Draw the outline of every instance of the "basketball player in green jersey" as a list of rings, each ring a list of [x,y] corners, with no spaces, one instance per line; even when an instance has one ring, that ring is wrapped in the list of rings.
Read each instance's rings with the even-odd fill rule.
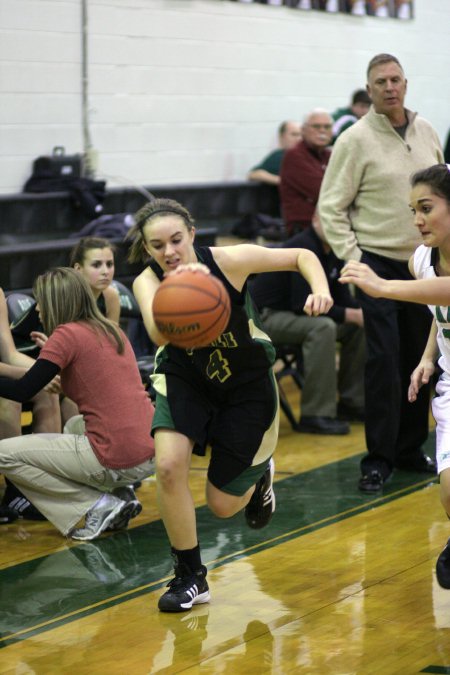
[[[211,444],[211,457],[208,469],[206,492],[208,506],[216,516],[225,519],[244,509],[249,527],[260,528],[268,523],[275,508],[275,497],[272,487],[274,468],[272,457],[278,437],[278,397],[272,369],[275,353],[269,338],[261,329],[258,316],[247,292],[246,281],[250,274],[271,271],[298,271],[309,281],[312,291],[305,304],[305,311],[311,315],[326,313],[332,304],[326,277],[316,256],[310,250],[267,248],[251,244],[210,248],[194,246],[195,228],[189,212],[174,200],[156,199],[142,208],[135,216],[136,224],[131,233],[130,261],[150,260],[149,266],[136,278],[133,287],[150,338],[159,347],[152,381],[156,394],[156,411],[152,431],[155,438],[158,505],[171,544],[176,574],[158,603],[160,611],[177,612],[191,609],[193,605],[206,602],[210,599],[205,567],[202,563],[196,529],[195,509],[188,482],[191,453],[204,454],[206,445]],[[172,345],[158,332],[152,313],[152,299],[164,276],[187,268],[197,270],[198,274],[212,273],[224,283],[231,300],[231,316],[228,326],[219,338],[206,348],[185,350]]]

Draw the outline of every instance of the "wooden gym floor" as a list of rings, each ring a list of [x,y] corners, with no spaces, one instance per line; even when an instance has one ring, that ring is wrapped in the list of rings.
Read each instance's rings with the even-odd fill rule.
[[[138,492],[145,509],[126,532],[106,535],[94,542],[82,544],[64,540],[49,523],[24,521],[0,527],[0,675],[141,675],[159,673],[254,675],[267,674],[377,674],[450,673],[450,592],[440,589],[435,579],[434,562],[450,534],[450,526],[440,506],[436,481],[421,474],[397,472],[380,495],[370,496],[357,492],[358,463],[365,446],[363,425],[353,424],[350,436],[328,437],[293,433],[282,415],[279,446],[276,455],[277,511],[268,527],[258,532],[247,529],[242,513],[225,522],[213,517],[204,505],[205,459],[195,458],[190,478],[198,509],[199,534],[211,589],[212,601],[185,614],[159,614],[155,604],[171,572],[167,541],[155,505],[155,482],[146,480]],[[427,449],[433,453],[433,433]]]

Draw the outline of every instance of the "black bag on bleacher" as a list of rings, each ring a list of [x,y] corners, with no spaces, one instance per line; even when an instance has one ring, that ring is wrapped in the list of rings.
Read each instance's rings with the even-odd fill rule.
[[[68,155],[65,154],[65,148],[61,146],[54,146],[52,155],[46,156],[41,156],[34,160],[32,177],[39,178],[56,179],[79,178],[82,174],[82,154]],[[25,186],[24,190],[28,191]]]
[[[31,177],[25,182],[23,192],[37,193],[68,191],[75,206],[81,210],[87,217],[92,218],[100,215],[103,210],[106,182],[93,180],[82,176],[82,155],[65,155],[64,148],[58,146],[53,149],[53,155],[38,157],[33,163],[33,171]]]

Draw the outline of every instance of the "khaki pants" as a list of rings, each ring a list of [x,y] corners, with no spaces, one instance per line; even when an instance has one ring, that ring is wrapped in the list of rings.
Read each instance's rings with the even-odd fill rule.
[[[363,328],[353,324],[336,324],[331,318],[324,316],[311,317],[306,315],[298,315],[290,311],[282,311],[265,308],[261,313],[264,328],[275,345],[280,344],[298,345],[302,349],[304,368],[304,383],[301,400],[301,416],[323,416],[336,417],[337,398],[351,407],[364,408],[364,382],[365,340]],[[336,372],[336,342],[340,343],[340,352],[339,371]]]
[[[84,433],[84,423],[80,415],[68,421],[62,434],[34,434],[10,438],[0,441],[0,472],[10,479],[53,525],[66,536],[71,530],[104,493],[110,492],[113,488],[133,483],[155,473],[153,459],[129,469],[115,470],[106,468],[98,461]]]

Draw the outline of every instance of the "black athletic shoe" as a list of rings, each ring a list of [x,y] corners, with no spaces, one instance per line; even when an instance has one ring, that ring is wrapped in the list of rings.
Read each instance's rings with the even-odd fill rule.
[[[203,565],[198,572],[194,573],[185,565],[181,563],[175,567],[175,577],[168,583],[168,590],[160,598],[158,604],[159,610],[163,612],[181,612],[189,610],[195,605],[205,603],[210,600],[209,588],[206,579],[207,569]]]
[[[11,508],[5,505],[0,505],[0,524],[6,524],[14,522],[19,516],[18,512]]]
[[[256,485],[255,490],[250,500],[245,509],[245,515],[247,523],[252,529],[259,529],[265,527],[269,522],[275,510],[275,495],[273,490],[274,462],[272,457],[264,474]]]
[[[436,563],[436,574],[438,582],[441,587],[446,589],[450,589],[450,539],[449,539],[446,546],[439,556]]]
[[[2,507],[9,509],[17,513],[17,516],[24,519],[40,521],[45,521],[46,519],[40,512],[25,496],[17,487],[6,478],[5,480],[6,488],[1,504]]]

